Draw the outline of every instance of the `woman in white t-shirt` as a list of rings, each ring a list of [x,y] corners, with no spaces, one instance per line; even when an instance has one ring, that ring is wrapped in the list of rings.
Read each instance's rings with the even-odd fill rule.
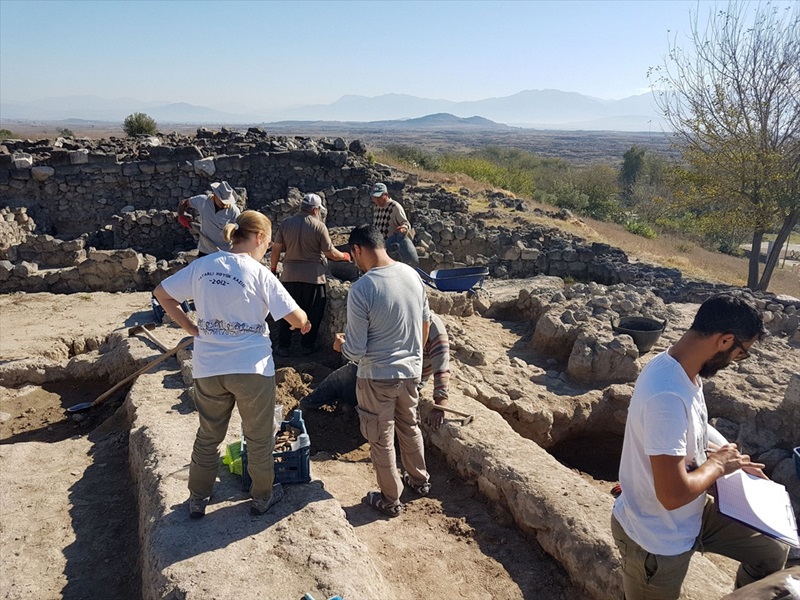
[[[273,440],[272,433],[275,398],[274,363],[266,318],[269,313],[276,321],[282,318],[306,335],[311,328],[307,316],[267,267],[261,264],[271,240],[271,221],[258,211],[247,210],[224,228],[223,236],[232,243],[231,251],[220,251],[198,259],[165,280],[153,291],[156,298],[173,320],[194,337],[193,372],[196,405],[200,422],[192,453],[189,477],[189,510],[191,518],[201,519],[209,502],[218,467],[218,448],[224,439],[234,403],[239,410],[248,451],[248,471],[251,478],[252,513],[258,515],[264,513],[284,495],[280,485],[274,485]],[[197,325],[191,322],[179,303],[193,297],[197,316]]]

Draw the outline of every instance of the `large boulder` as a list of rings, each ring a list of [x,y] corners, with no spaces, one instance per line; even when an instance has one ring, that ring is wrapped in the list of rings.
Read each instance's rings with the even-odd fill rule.
[[[555,358],[560,361],[567,361],[572,352],[572,348],[580,333],[582,327],[577,323],[568,323],[568,318],[563,315],[560,316],[554,312],[550,311],[542,315],[537,322],[535,331],[531,341],[531,350],[537,353]]]
[[[578,335],[568,360],[567,373],[570,378],[578,382],[595,385],[599,384],[624,383],[635,381],[640,371],[637,361],[639,353],[632,339],[628,336],[622,336],[616,337],[607,332],[594,329],[584,329]]]

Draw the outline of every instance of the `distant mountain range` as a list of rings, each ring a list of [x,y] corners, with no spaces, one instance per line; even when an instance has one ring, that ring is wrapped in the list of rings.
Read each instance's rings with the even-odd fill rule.
[[[412,119],[406,119],[371,121],[304,121],[300,120],[276,121],[268,123],[269,128],[291,129],[295,128],[324,130],[329,129],[341,129],[344,125],[348,131],[371,130],[458,130],[513,130],[517,128],[502,124],[477,116],[467,118],[457,117],[448,113],[439,113]]]
[[[265,112],[239,105],[232,110],[191,104],[139,100],[131,98],[108,99],[95,96],[76,96],[48,98],[24,103],[0,103],[0,120],[21,120],[58,121],[74,119],[110,122],[120,122],[132,112],[145,112],[160,123],[223,124],[263,124],[279,121],[336,121],[357,122],[412,121],[424,117],[429,121],[416,125],[433,126],[475,126],[483,118],[482,127],[491,123],[544,129],[638,131],[660,130],[664,124],[655,109],[651,94],[643,94],[614,101],[602,100],[576,93],[556,90],[526,90],[510,96],[462,102],[421,98],[402,94],[388,94],[375,97],[347,95],[330,104],[301,106],[280,111]]]

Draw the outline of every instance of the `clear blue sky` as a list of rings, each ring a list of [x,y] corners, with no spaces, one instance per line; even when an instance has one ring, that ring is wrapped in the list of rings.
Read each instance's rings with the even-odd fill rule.
[[[220,106],[239,104],[262,110],[301,104],[327,104],[346,94],[373,96],[394,93],[459,101],[510,95],[523,90],[554,88],[613,100],[647,91],[647,69],[660,63],[667,49],[668,36],[688,31],[690,9],[705,15],[716,3],[678,0],[596,1],[427,2],[251,1],[34,1],[0,0],[0,101],[21,102],[54,96],[95,95],[105,98],[131,98]]]

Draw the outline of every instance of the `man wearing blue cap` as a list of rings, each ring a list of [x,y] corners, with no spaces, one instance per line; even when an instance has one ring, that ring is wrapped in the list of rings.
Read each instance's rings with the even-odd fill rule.
[[[418,266],[419,262],[418,255],[412,241],[413,233],[410,223],[402,206],[397,202],[389,197],[387,186],[380,182],[374,184],[371,190],[372,199],[375,205],[373,216],[373,224],[381,233],[385,239],[387,252],[392,259],[408,264],[414,267]]]

